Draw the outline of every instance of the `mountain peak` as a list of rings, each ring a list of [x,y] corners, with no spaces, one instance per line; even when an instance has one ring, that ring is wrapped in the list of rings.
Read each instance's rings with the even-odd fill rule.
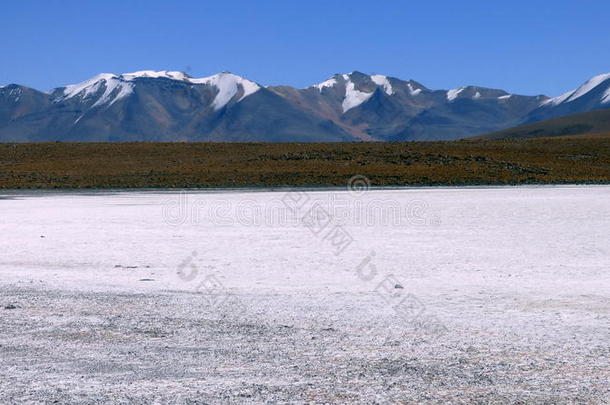
[[[502,90],[473,86],[460,87],[450,91],[429,89],[417,82],[376,73],[368,74],[357,71],[335,74],[323,82],[305,89],[298,89],[288,86],[271,86],[267,89],[256,83],[230,72],[221,72],[204,78],[194,78],[183,72],[167,70],[142,70],[123,74],[102,73],[82,82],[55,89],[49,93],[11,86],[0,89],[0,139],[14,139],[16,134],[24,133],[23,138],[38,140],[56,139],[58,132],[67,133],[62,139],[84,140],[368,140],[454,139],[501,128],[535,118],[581,110],[607,107],[598,103],[607,88],[606,75],[597,76],[582,88],[595,87],[581,101],[558,108],[539,108],[543,98],[508,94]]]
[[[461,88],[452,89],[447,91],[447,99],[448,101],[452,101],[456,99],[459,95],[462,92],[467,88],[465,87],[459,87]]]
[[[557,106],[557,105],[574,101],[581,98],[604,84],[606,86],[606,90],[599,100],[601,104],[610,103],[610,73],[606,73],[595,76],[587,81],[575,90],[569,91],[557,97],[546,100],[542,102],[541,106],[550,105]]]
[[[336,76],[338,75],[334,75],[334,76],[330,78],[323,82],[311,86],[309,87],[316,88],[321,91],[325,88],[328,87],[334,87],[338,82]]]
[[[22,86],[15,84],[9,84],[4,86],[0,86],[0,95],[7,97],[15,102],[17,102],[20,100],[23,93],[24,89],[27,89],[23,86]]]
[[[410,80],[406,82],[396,78],[379,74],[374,74],[370,75],[358,71],[342,74],[335,74],[325,81],[308,87],[314,88],[321,92],[327,88],[332,88],[338,85],[342,85],[341,90],[344,86],[344,96],[342,106],[344,113],[364,103],[378,90],[384,92],[387,96],[392,96],[400,92],[404,88],[409,96],[416,96],[427,90],[425,87],[417,82]]]
[[[219,110],[227,104],[237,95],[241,88],[242,93],[237,102],[239,102],[250,95],[260,90],[261,86],[247,79],[228,72],[222,72],[206,78],[194,79],[188,79],[189,83],[210,85],[217,88],[218,92],[212,104],[214,110]]]
[[[101,73],[88,80],[77,84],[69,85],[63,88],[63,94],[55,101],[61,101],[73,98],[79,96],[83,99],[87,99],[97,94],[103,88],[103,93],[91,107],[94,107],[106,104],[111,105],[120,99],[125,97],[133,92],[133,84],[129,83],[124,80],[122,75],[120,76],[110,73]]]
[[[162,71],[144,70],[131,73],[124,73],[119,76],[127,80],[132,80],[138,78],[166,78],[176,80],[187,80],[191,77],[189,75],[183,72],[177,71],[168,71],[164,70]]]
[[[144,70],[130,73],[124,73],[119,75],[110,73],[101,73],[81,83],[66,86],[56,101],[63,101],[78,96],[84,100],[98,96],[100,91],[104,91],[91,107],[105,105],[109,106],[121,99],[133,93],[136,79],[168,79],[188,83],[214,86],[219,90],[213,102],[213,109],[218,110],[223,107],[241,91],[241,95],[237,102],[261,89],[259,85],[251,81],[228,72],[222,72],[206,78],[193,78],[184,72]]]
[[[508,99],[512,97],[512,95],[503,90],[496,89],[476,86],[470,86],[465,86],[447,91],[446,96],[448,102],[452,102],[458,98],[475,99],[497,99],[504,100]]]
[[[394,91],[388,77],[383,75],[371,75],[370,78],[377,86],[383,87],[383,88],[386,93],[386,94],[390,95],[394,94]]]

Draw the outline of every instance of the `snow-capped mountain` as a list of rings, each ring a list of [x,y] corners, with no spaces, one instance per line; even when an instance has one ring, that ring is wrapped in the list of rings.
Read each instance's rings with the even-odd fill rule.
[[[378,74],[369,75],[357,71],[345,74],[337,74],[317,84],[301,89],[285,86],[263,86],[245,78],[226,72],[203,78],[194,78],[182,72],[170,71],[140,71],[121,74],[102,73],[82,82],[58,88],[46,93],[18,85],[0,86],[0,141],[284,141],[416,140],[455,139],[506,128],[553,114],[566,114],[582,110],[610,107],[610,75],[598,76],[576,90],[554,99],[543,96],[526,96],[510,94],[502,90],[471,86],[448,90],[432,90],[417,82]]]
[[[586,82],[578,88],[572,91],[570,91],[558,97],[550,99],[543,103],[543,105],[551,105],[556,106],[565,103],[565,104],[573,102],[587,95],[593,95],[594,98],[602,104],[610,103],[610,73],[596,76]]]
[[[330,120],[343,128],[354,138],[362,140],[406,140],[455,139],[517,125],[525,115],[534,109],[547,98],[543,96],[525,96],[511,95],[504,91],[472,86],[451,90],[432,90],[413,80],[406,81],[393,77],[381,75],[369,75],[357,72],[346,74],[337,74],[322,82],[301,90],[283,86],[275,87],[270,89],[293,102]]]
[[[237,96],[236,103],[259,90],[260,86],[253,82],[230,73],[221,73],[205,78],[195,79],[182,72],[168,71],[138,71],[140,72],[128,73],[119,75],[103,73],[83,82],[57,89],[52,93],[57,96],[54,101],[59,102],[76,97],[91,107],[108,106],[123,98],[130,96],[134,91],[137,82],[141,80],[154,79],[163,79],[172,80],[194,85],[205,85],[214,87],[217,91],[211,106],[216,110],[221,109]]]
[[[203,78],[194,78],[182,72],[160,71],[142,71],[122,74],[99,74],[83,82],[55,89],[47,93],[12,85],[0,89],[0,141],[260,141],[279,141],[294,140],[307,142],[316,140],[343,141],[353,139],[344,130],[323,118],[299,109],[270,90],[242,77],[226,72]],[[26,89],[34,94],[36,102],[23,105],[13,95],[18,89]]]
[[[549,99],[542,103],[539,108],[533,111],[527,119],[531,122],[573,114],[602,109],[610,108],[610,73],[595,76],[576,89],[565,93],[557,97]]]

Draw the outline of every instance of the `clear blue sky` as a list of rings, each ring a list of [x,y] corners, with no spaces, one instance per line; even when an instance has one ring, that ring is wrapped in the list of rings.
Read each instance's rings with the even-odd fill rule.
[[[43,90],[84,80],[100,72],[122,73],[138,70],[183,70],[194,76],[201,77],[227,70],[265,85],[284,84],[302,87],[322,81],[332,74],[356,70],[416,80],[433,89],[452,88],[470,84],[501,88],[514,93],[557,95],[576,86],[593,75],[610,71],[610,2],[577,0],[447,1],[331,1],[250,0],[246,1],[204,1],[108,0],[104,1],[42,0],[6,0],[1,5],[0,44],[0,84],[19,83]]]

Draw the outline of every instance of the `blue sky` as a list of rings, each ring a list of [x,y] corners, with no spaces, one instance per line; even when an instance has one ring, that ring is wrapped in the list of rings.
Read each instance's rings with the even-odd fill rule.
[[[610,72],[610,1],[544,1],[540,0],[486,1],[291,1],[285,0],[213,1],[124,0],[120,1],[8,0],[1,5],[0,44],[0,84],[19,83],[43,90],[84,80],[100,72],[122,73],[145,69],[186,71],[193,76],[201,77],[227,70],[265,85],[284,84],[302,87],[322,81],[332,74],[356,70],[416,80],[433,89],[447,89],[469,84],[500,88],[516,93],[557,95],[575,87],[596,74]]]

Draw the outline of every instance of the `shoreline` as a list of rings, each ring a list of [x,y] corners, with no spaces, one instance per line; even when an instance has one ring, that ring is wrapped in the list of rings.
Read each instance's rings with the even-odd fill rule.
[[[14,188],[0,189],[0,200],[7,196],[22,194],[43,194],[47,195],[62,194],[84,194],[109,195],[123,193],[174,193],[178,192],[211,194],[218,193],[233,193],[295,192],[299,191],[314,192],[351,192],[346,186],[283,186],[279,187],[267,186],[237,186],[235,187],[197,187],[185,188],[151,187],[101,188],[97,187],[67,188]],[[597,187],[610,187],[610,182],[566,183],[538,183],[506,184],[475,184],[453,185],[416,185],[394,186],[371,186],[365,191],[414,191],[426,189],[431,190],[474,190],[516,188],[566,188]]]

